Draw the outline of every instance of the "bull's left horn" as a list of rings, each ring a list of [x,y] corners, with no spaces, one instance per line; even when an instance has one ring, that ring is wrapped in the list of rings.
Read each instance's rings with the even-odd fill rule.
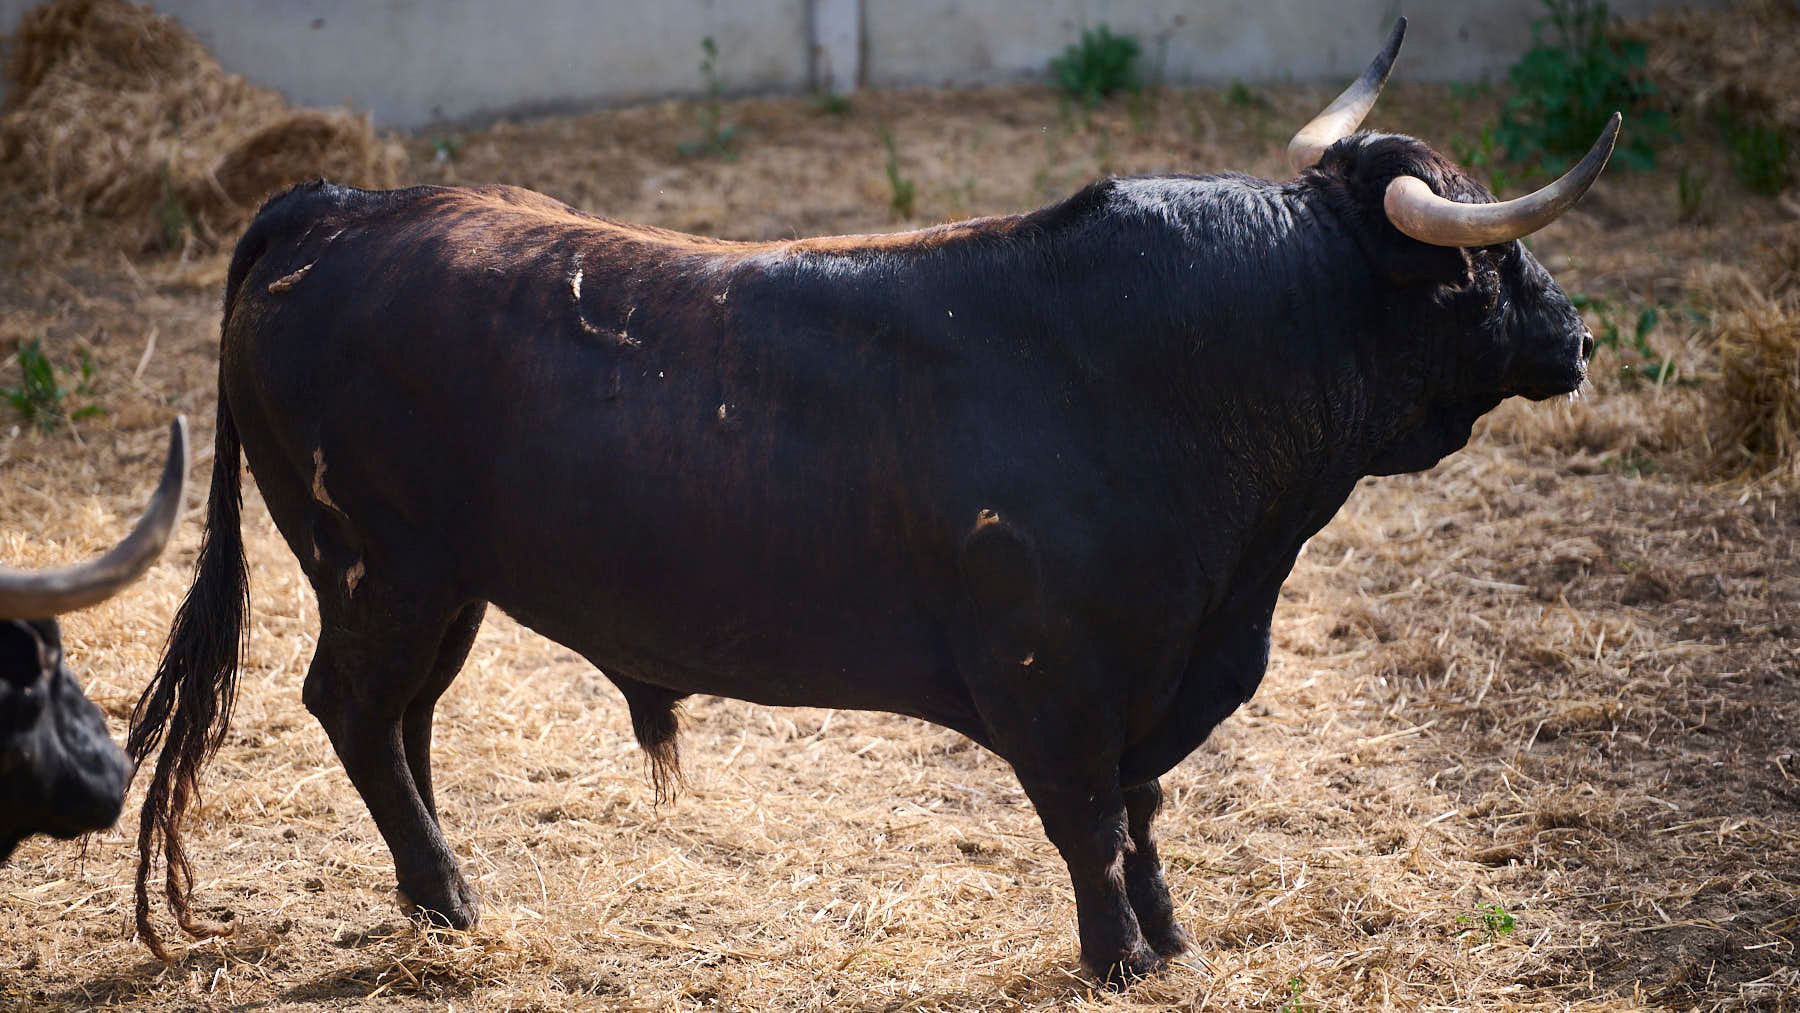
[[[1397,20],[1382,50],[1371,62],[1360,77],[1293,137],[1287,148],[1289,163],[1296,173],[1316,163],[1328,146],[1356,130],[1373,106],[1387,80],[1404,37],[1407,19],[1402,17]]]
[[[0,618],[43,619],[99,603],[112,596],[145,572],[164,549],[181,509],[188,462],[188,442],[185,418],[178,417],[171,426],[169,449],[158,486],[144,514],[123,541],[96,560],[58,569],[29,572],[0,566]]]
[[[1396,176],[1385,191],[1384,206],[1389,221],[1400,231],[1426,244],[1456,247],[1475,247],[1509,242],[1539,230],[1560,216],[1588,190],[1605,166],[1614,147],[1623,117],[1616,112],[1586,156],[1573,168],[1552,183],[1528,195],[1503,202],[1467,205],[1436,195],[1424,181],[1414,176]]]

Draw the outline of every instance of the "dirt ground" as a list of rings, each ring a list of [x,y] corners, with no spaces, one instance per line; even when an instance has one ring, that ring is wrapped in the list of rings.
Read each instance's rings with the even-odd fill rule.
[[[439,711],[436,752],[446,829],[485,905],[478,930],[426,935],[397,914],[389,855],[298,692],[317,629],[311,594],[253,492],[245,522],[254,620],[232,733],[204,779],[205,808],[189,825],[199,908],[237,928],[159,965],[130,935],[137,792],[119,826],[79,844],[33,840],[0,873],[0,1009],[235,1009],[1330,1010],[1800,1010],[1800,497],[1781,479],[1718,478],[1700,468],[1717,368],[1691,301],[1693,271],[1709,263],[1753,265],[1800,226],[1779,201],[1735,191],[1722,155],[1695,141],[1651,174],[1610,173],[1582,205],[1532,243],[1567,289],[1595,297],[1594,326],[1662,306],[1648,339],[1673,366],[1656,377],[1620,346],[1601,348],[1593,390],[1576,402],[1505,405],[1481,424],[1470,447],[1426,474],[1368,481],[1303,555],[1283,593],[1269,673],[1258,696],[1164,780],[1169,802],[1158,825],[1178,911],[1196,944],[1169,972],[1114,996],[1080,976],[1066,871],[1005,764],[950,732],[888,715],[689,701],[682,744],[692,786],[676,803],[656,807],[621,698],[575,654],[494,615]],[[858,95],[841,115],[802,99],[727,102],[733,157],[682,157],[678,146],[699,136],[699,106],[674,103],[404,137],[406,181],[501,181],[530,186],[600,214],[736,238],[879,230],[1040,205],[1103,173],[1234,170],[1279,177],[1287,135],[1330,96],[1318,89],[1184,90],[1073,114],[1042,88]],[[110,412],[52,436],[0,427],[0,560],[44,566],[99,552],[124,530],[154,481],[169,415],[194,422],[200,487],[209,463],[221,253],[120,253],[100,225],[71,219],[1,228],[0,348],[38,337],[60,364],[91,354],[95,402]],[[149,675],[198,548],[198,506],[166,559],[124,596],[64,621],[71,659],[118,732]],[[1396,83],[1372,120],[1455,150],[1494,115],[1495,96]],[[1709,166],[1714,181],[1696,221],[1679,221],[1675,166]],[[918,192],[910,219],[894,219],[882,136]]]

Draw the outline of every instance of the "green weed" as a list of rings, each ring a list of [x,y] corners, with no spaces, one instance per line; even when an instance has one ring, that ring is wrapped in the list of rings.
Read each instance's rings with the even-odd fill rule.
[[[681,154],[687,156],[709,155],[729,159],[735,157],[732,145],[738,134],[737,126],[724,122],[722,97],[725,89],[724,80],[717,67],[719,48],[714,38],[710,35],[703,38],[701,44],[703,56],[698,66],[705,81],[705,94],[696,115],[700,131],[699,138],[681,143],[678,147]]]
[[[884,132],[883,141],[885,148],[884,168],[890,187],[890,211],[896,219],[910,219],[913,215],[916,190],[914,182],[901,172],[896,145],[891,132]]]
[[[1729,118],[1722,127],[1732,158],[1734,169],[1740,181],[1753,192],[1765,195],[1775,195],[1784,189],[1792,177],[1792,146],[1788,135],[1779,128],[1757,121],[1745,122]]]
[[[1079,101],[1090,108],[1119,91],[1136,92],[1141,86],[1136,64],[1142,47],[1132,36],[1115,34],[1103,23],[1081,32],[1080,41],[1067,47],[1062,54],[1051,61],[1050,70],[1055,84],[1066,98]]]
[[[1450,145],[1452,153],[1458,163],[1467,170],[1484,173],[1488,176],[1490,190],[1496,194],[1505,190],[1511,181],[1507,172],[1501,167],[1503,156],[1493,127],[1485,125],[1472,141],[1459,134],[1451,138]]]
[[[0,387],[0,398],[11,404],[26,424],[36,425],[42,432],[51,433],[63,423],[105,414],[105,409],[91,403],[69,411],[70,397],[91,397],[95,369],[90,357],[83,351],[78,366],[79,380],[73,389],[64,387],[57,377],[55,368],[37,340],[20,343],[17,356],[22,376],[20,387]]]
[[[1659,462],[1652,456],[1638,448],[1631,448],[1615,456],[1610,455],[1604,458],[1602,462],[1605,467],[1627,477],[1634,478],[1650,477],[1661,473],[1663,469]]]
[[[464,138],[459,134],[453,133],[434,137],[431,142],[434,160],[440,162],[452,162],[456,161],[464,144]]]
[[[1481,934],[1487,942],[1494,942],[1499,936],[1510,935],[1515,931],[1516,923],[1515,916],[1497,904],[1488,903],[1479,905],[1474,914],[1457,916],[1456,923],[1466,927],[1458,932],[1458,936]]]
[[[1559,173],[1588,150],[1613,111],[1625,110],[1632,119],[1613,156],[1617,163],[1640,170],[1654,167],[1655,147],[1673,132],[1668,113],[1652,106],[1658,90],[1641,75],[1647,48],[1642,42],[1615,39],[1608,7],[1597,0],[1542,0],[1548,15],[1533,22],[1534,44],[1509,71],[1516,93],[1506,101],[1495,137],[1509,159],[1548,174]]]
[[[1649,338],[1662,318],[1662,310],[1652,304],[1639,307],[1633,317],[1629,306],[1617,306],[1605,299],[1572,292],[1570,298],[1575,307],[1595,319],[1595,359],[1602,350],[1609,350],[1619,358],[1618,377],[1628,386],[1644,381],[1660,384],[1679,379],[1679,369],[1673,361],[1661,355],[1650,343]],[[1629,331],[1620,323],[1629,319]]]
[[[169,164],[165,160],[160,167],[160,195],[151,208],[156,230],[155,239],[164,251],[177,251],[183,249],[195,228],[194,219],[185,202],[173,184]]]
[[[1279,1008],[1278,1013],[1317,1013],[1317,1008],[1307,1005],[1303,1002],[1304,984],[1298,976],[1290,977],[1289,986],[1289,999]]]
[[[1706,191],[1710,183],[1710,174],[1695,171],[1691,166],[1684,165],[1680,170],[1677,177],[1677,193],[1680,222],[1696,222],[1701,216],[1705,208]]]
[[[837,117],[847,116],[852,110],[851,100],[847,96],[835,91],[827,91],[819,94],[814,100],[815,109],[822,114]]]
[[[1270,104],[1267,98],[1240,79],[1233,79],[1225,94],[1225,100],[1228,105],[1243,109],[1267,109]]]

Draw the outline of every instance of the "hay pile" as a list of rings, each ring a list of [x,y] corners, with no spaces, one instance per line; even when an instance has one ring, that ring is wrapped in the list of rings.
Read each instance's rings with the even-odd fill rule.
[[[1747,0],[1726,11],[1674,10],[1650,15],[1627,26],[1629,34],[1649,43],[1646,69],[1652,79],[1683,108],[1705,113],[1721,110],[1758,117],[1789,132],[1800,135],[1800,63],[1774,55],[1790,51],[1800,37],[1800,12],[1790,0]]]
[[[225,72],[194,36],[170,18],[123,0],[57,0],[27,13],[20,22],[7,72],[11,90],[0,118],[0,187],[54,211],[115,222],[125,229],[120,241],[131,248],[217,245],[245,222],[265,196],[288,183],[320,175],[368,186],[392,186],[402,153],[376,136],[368,120],[345,110],[292,110],[279,95]]]
[[[1724,472],[1800,480],[1800,227],[1782,234],[1761,250],[1754,270],[1714,266],[1698,272],[1695,290],[1700,302],[1711,309],[1708,331],[1719,359],[1721,378],[1714,402],[1713,444],[1717,466]]]

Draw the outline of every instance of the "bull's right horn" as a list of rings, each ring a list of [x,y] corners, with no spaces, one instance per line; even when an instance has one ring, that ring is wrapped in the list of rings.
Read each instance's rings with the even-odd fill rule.
[[[97,559],[64,568],[36,571],[0,567],[0,619],[43,619],[96,604],[115,594],[145,572],[159,556],[168,541],[182,505],[188,461],[188,441],[185,417],[178,417],[171,426],[169,450],[157,488],[148,507],[131,532],[118,545]]]
[[[1464,204],[1439,196],[1421,179],[1406,174],[1392,179],[1385,192],[1384,206],[1387,217],[1400,232],[1427,244],[1455,247],[1476,247],[1510,242],[1543,228],[1573,205],[1597,179],[1613,150],[1623,118],[1616,112],[1585,157],[1559,179],[1530,194],[1507,201],[1482,204]]]
[[[1407,19],[1402,17],[1397,20],[1383,48],[1366,68],[1362,75],[1292,138],[1287,150],[1290,166],[1297,173],[1316,163],[1328,146],[1356,130],[1373,106],[1387,80],[1404,37]]]

